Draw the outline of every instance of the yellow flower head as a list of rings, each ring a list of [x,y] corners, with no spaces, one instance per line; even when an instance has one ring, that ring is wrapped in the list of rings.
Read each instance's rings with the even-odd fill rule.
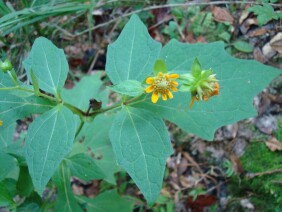
[[[146,94],[147,93],[149,93],[153,92],[151,99],[153,103],[156,103],[157,102],[159,98],[159,94],[161,94],[163,100],[166,101],[168,96],[170,99],[173,98],[173,95],[171,91],[172,91],[176,92],[177,90],[178,83],[176,81],[177,78],[179,78],[179,75],[177,74],[164,74],[161,72],[159,72],[157,76],[153,77],[149,77],[146,79],[146,83],[150,85],[145,89]]]
[[[2,126],[3,122],[4,121],[0,120],[0,126]]]

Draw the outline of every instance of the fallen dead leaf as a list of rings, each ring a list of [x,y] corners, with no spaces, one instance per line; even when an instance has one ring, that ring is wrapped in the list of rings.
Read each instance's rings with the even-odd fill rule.
[[[248,30],[249,30],[252,25],[257,25],[257,20],[253,18],[250,18],[245,21],[243,23],[240,27],[240,31],[244,34],[246,34]]]
[[[279,141],[278,141],[276,137],[272,137],[267,141],[265,142],[266,146],[272,151],[281,151],[282,149],[282,143]]]
[[[229,12],[226,8],[218,7],[213,7],[212,11],[213,17],[214,15],[214,20],[218,22],[228,22],[232,24],[233,24],[234,20],[232,16],[231,16]]]
[[[268,29],[267,28],[261,27],[262,28],[258,28],[254,30],[252,30],[248,33],[249,37],[254,37],[263,35],[268,32]]]
[[[272,58],[276,53],[271,46],[269,42],[265,44],[262,49],[263,55],[268,59]]]
[[[270,44],[271,48],[280,53],[281,55],[282,53],[282,32],[280,32],[271,39]]]
[[[264,56],[260,48],[258,47],[256,47],[253,52],[253,55],[255,59],[256,60],[262,63],[266,63],[267,61],[266,57]]]
[[[247,10],[243,10],[242,14],[241,15],[239,20],[239,24],[242,24],[244,20],[245,21],[249,15],[250,12]]]

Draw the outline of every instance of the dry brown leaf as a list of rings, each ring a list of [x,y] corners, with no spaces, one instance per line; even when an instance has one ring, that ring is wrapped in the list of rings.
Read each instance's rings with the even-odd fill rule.
[[[253,18],[248,18],[247,20],[243,22],[243,23],[240,27],[240,31],[244,34],[246,34],[248,30],[249,30],[252,25],[257,25],[257,20]]]
[[[282,144],[281,142],[276,139],[278,138],[272,137],[267,141],[265,142],[266,146],[272,151],[281,151],[282,149]]]
[[[250,37],[254,37],[263,35],[267,33],[268,31],[269,30],[263,27],[259,28],[258,28],[249,32],[248,34]]]
[[[217,7],[213,7],[212,11],[214,18],[215,21],[220,22],[228,22],[232,24],[233,24],[234,20],[232,16],[230,15],[229,11],[225,8]]]
[[[267,60],[263,54],[260,48],[258,47],[256,47],[253,52],[253,55],[255,59],[256,60],[262,63],[268,62],[267,61]]]
[[[282,54],[282,32],[279,33],[272,38],[270,42],[270,45],[272,48],[273,49],[281,54]]]
[[[268,59],[272,58],[276,53],[271,46],[269,42],[265,44],[262,49],[263,55]]]

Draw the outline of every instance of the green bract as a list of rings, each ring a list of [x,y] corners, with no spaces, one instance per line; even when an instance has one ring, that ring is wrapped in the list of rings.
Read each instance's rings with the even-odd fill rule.
[[[63,88],[68,72],[67,60],[63,51],[52,44],[48,39],[41,37],[35,40],[30,53],[24,64],[31,85],[19,82],[13,70],[10,75],[0,72],[0,120],[4,123],[0,128],[0,157],[8,163],[0,165],[0,181],[16,172],[21,182],[26,181],[26,187],[18,185],[18,189],[24,198],[32,200],[35,191],[41,196],[46,187],[52,188],[56,186],[58,194],[54,210],[73,210],[77,211],[90,210],[117,210],[121,207],[128,211],[132,210],[133,203],[126,200],[115,191],[107,191],[93,199],[74,195],[71,191],[70,177],[74,176],[85,180],[102,179],[112,184],[116,183],[114,174],[123,169],[128,173],[139,188],[148,202],[153,203],[159,195],[162,185],[166,161],[173,152],[168,131],[164,119],[173,122],[186,131],[208,140],[213,140],[215,130],[219,127],[257,115],[252,103],[254,96],[270,83],[272,79],[280,74],[279,70],[261,64],[255,61],[236,59],[225,52],[224,43],[218,42],[207,44],[186,44],[172,40],[162,48],[161,44],[151,38],[145,26],[136,15],[133,15],[115,42],[108,46],[106,72],[114,86],[107,88],[101,78],[101,73],[83,77],[71,90]],[[145,93],[145,82],[150,86],[146,91],[153,90],[155,81],[160,78],[158,86],[166,89],[169,82],[173,93],[168,100],[152,103],[151,96]],[[16,120],[31,116],[34,120],[30,125],[24,142],[12,143]],[[206,102],[199,102],[190,110],[189,103],[193,97],[205,100],[208,91],[215,91],[214,83],[220,83],[220,93]],[[5,197],[1,206],[10,204],[12,209],[17,207],[6,185],[0,182],[0,194]],[[120,94],[117,102],[109,104],[109,89]],[[108,198],[118,201],[118,204],[108,204]],[[37,202],[33,202],[37,210],[41,205]],[[176,92],[179,85],[181,90],[190,92]],[[208,93],[211,97],[215,93]]]
[[[1,69],[4,73],[5,72],[9,71],[13,68],[11,63],[10,60],[6,59],[3,63],[0,59],[0,71]]]

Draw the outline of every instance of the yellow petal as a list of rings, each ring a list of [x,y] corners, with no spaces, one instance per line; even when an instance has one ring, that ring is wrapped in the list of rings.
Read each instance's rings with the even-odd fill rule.
[[[153,103],[156,103],[157,102],[159,97],[158,92],[153,92],[151,99]]]
[[[1,127],[3,123],[4,122],[0,120],[0,125]]]
[[[171,87],[171,89],[175,92],[177,92],[179,90],[175,87]]]
[[[179,74],[171,74],[170,73],[169,78],[179,78]]]
[[[178,86],[178,82],[174,81],[171,81],[171,82],[174,86]]]
[[[167,99],[167,95],[166,94],[162,94],[162,98],[165,102]]]
[[[154,78],[152,77],[148,77],[146,80],[147,85],[148,84],[152,84],[154,82]]]
[[[173,97],[173,94],[169,91],[168,90],[167,94],[170,99],[174,98]]]
[[[153,91],[153,86],[151,85],[149,86],[145,89],[146,94],[147,93],[149,93]]]

